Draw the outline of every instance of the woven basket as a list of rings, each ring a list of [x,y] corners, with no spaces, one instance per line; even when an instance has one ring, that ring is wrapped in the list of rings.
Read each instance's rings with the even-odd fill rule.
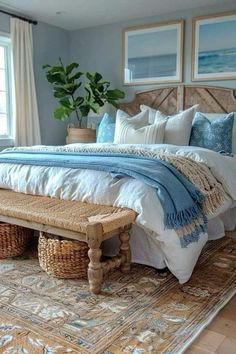
[[[0,222],[0,259],[18,256],[24,253],[25,250],[29,243],[31,237],[33,233],[33,230],[29,229],[19,226],[11,224],[5,223]]]
[[[89,260],[88,255],[88,248],[87,243],[79,241],[74,241],[61,238],[47,233],[41,232],[39,237],[38,250],[39,263],[43,270],[47,272],[47,274],[60,278],[87,278],[87,272]]]

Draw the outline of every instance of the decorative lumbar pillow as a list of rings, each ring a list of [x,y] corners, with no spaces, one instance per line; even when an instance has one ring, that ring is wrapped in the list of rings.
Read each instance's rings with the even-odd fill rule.
[[[196,111],[199,105],[196,105],[175,115],[171,116],[165,116],[161,111],[156,111],[155,120],[155,124],[162,120],[166,117],[167,121],[165,131],[164,139],[164,143],[169,144],[187,146],[185,145],[189,145],[190,136],[192,127],[192,122]]]
[[[219,151],[223,151],[230,154],[232,151],[232,133],[234,121],[234,113],[229,113],[226,117],[222,118],[214,119],[216,120],[211,121],[205,117],[201,112],[197,112],[194,118],[191,135],[190,145],[197,146],[205,148],[219,152]]]
[[[123,111],[119,110],[117,112],[116,119],[115,136],[114,143],[125,144],[159,144],[163,143],[164,135],[166,120],[163,120],[156,124],[149,125],[148,118],[148,110],[141,112],[135,116],[131,117]]]
[[[115,129],[115,118],[111,117],[106,112],[103,116],[101,123],[99,125],[97,135],[97,143],[113,143],[114,139]]]

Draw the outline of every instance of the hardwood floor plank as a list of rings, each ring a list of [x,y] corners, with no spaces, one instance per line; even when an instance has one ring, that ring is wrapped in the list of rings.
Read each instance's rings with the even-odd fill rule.
[[[234,321],[230,319],[223,317],[219,315],[209,326],[208,329],[212,331],[216,332],[227,337],[231,337],[235,339],[236,339],[236,320]]]
[[[222,334],[214,332],[208,329],[207,329],[195,340],[194,345],[202,349],[202,350],[206,350],[210,352],[215,352],[217,348],[221,345],[221,343],[225,340],[226,336]]]
[[[186,351],[185,354],[216,354],[215,352],[211,352],[205,349],[203,349],[197,346],[193,345],[192,344],[191,348]]]
[[[235,354],[236,352],[236,340],[232,338],[226,338],[219,347],[216,351],[217,354]]]
[[[190,347],[186,352],[186,354],[236,354],[236,295],[223,309],[222,309],[218,315],[212,322],[193,343]]]
[[[234,297],[226,307],[222,309],[220,313],[219,312],[219,316],[226,318],[230,320],[236,320],[236,296],[234,296]]]

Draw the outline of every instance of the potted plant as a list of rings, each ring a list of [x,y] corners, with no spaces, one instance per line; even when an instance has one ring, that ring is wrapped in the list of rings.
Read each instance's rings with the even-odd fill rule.
[[[80,142],[88,142],[95,141],[96,137],[96,132],[94,129],[86,128],[82,128],[82,119],[87,116],[91,109],[94,113],[99,113],[99,110],[106,102],[116,107],[117,107],[117,101],[125,96],[123,91],[116,89],[109,89],[110,85],[110,81],[104,81],[102,75],[98,73],[93,74],[89,72],[83,73],[78,71],[79,63],[72,63],[68,66],[64,66],[60,58],[60,65],[55,66],[45,65],[43,67],[46,71],[46,77],[49,83],[53,84],[53,96],[58,99],[59,106],[55,108],[53,114],[55,119],[64,121],[70,117],[73,112],[77,119],[77,126],[72,128],[68,127],[68,134],[66,139],[67,143]]]

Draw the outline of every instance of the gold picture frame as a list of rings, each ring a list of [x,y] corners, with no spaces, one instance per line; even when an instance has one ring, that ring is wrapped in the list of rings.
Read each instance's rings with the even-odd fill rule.
[[[158,83],[180,83],[183,79],[183,54],[184,20],[176,20],[167,22],[131,27],[123,29],[122,34],[122,72],[124,85],[142,85]]]
[[[195,17],[192,20],[192,49],[191,72],[192,81],[230,80],[236,80],[236,11],[232,12],[220,13],[211,15]]]

